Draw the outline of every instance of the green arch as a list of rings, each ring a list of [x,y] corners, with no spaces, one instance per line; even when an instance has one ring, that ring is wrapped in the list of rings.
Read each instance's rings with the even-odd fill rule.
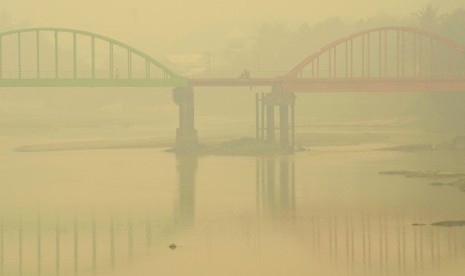
[[[5,36],[12,35],[19,35],[22,33],[28,33],[33,32],[37,33],[42,32],[70,33],[74,35],[79,35],[86,36],[91,38],[100,40],[108,43],[111,45],[115,45],[120,47],[142,58],[147,62],[152,65],[163,71],[164,74],[172,80],[173,86],[183,86],[187,84],[187,79],[178,75],[172,70],[154,58],[147,54],[127,44],[115,39],[106,36],[91,32],[80,30],[66,28],[44,27],[39,27],[37,28],[28,28],[12,30],[8,31],[0,32],[0,39]],[[7,79],[2,79],[3,82]],[[144,86],[150,86],[148,85],[141,85]],[[0,43],[1,46],[1,40]]]

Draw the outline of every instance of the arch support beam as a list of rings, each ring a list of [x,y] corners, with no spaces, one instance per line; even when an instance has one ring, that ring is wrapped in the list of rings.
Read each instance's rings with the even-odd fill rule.
[[[194,94],[193,89],[190,85],[186,87],[178,87],[173,90],[173,98],[175,102],[179,107],[179,126],[176,132],[176,143],[175,150],[178,152],[187,152],[196,150],[198,145],[197,131],[194,126]]]
[[[319,68],[317,70],[316,78],[339,79],[335,73],[337,64],[336,54],[338,49],[345,51],[345,64],[346,70],[345,79],[351,79],[370,78],[375,79],[375,74],[377,79],[389,79],[394,76],[413,79],[425,77],[425,70],[432,70],[433,65],[428,66],[423,60],[429,50],[425,50],[425,39],[439,44],[445,50],[445,54],[463,56],[465,53],[465,47],[455,42],[451,39],[447,37],[417,28],[396,26],[386,26],[357,32],[333,41],[307,57],[283,77],[290,78],[303,78],[302,72],[306,69],[313,72],[313,67],[316,62],[318,67],[320,59],[328,57],[330,62],[321,64],[323,67],[323,72],[328,71],[329,75],[319,76],[320,71]],[[444,74],[451,76],[456,75],[457,69],[452,68],[451,63]],[[372,57],[376,59],[379,66],[375,71],[370,70],[371,61]],[[404,65],[410,64],[407,77],[404,73]],[[359,51],[359,47],[362,53],[354,57],[353,54],[354,50]],[[362,72],[354,75],[353,70],[359,67]],[[370,37],[372,34],[375,39],[375,43],[370,43]],[[406,44],[405,36],[411,37]],[[354,40],[358,46],[355,50],[354,46]],[[404,52],[412,53],[405,57]],[[408,63],[405,62],[408,57]]]

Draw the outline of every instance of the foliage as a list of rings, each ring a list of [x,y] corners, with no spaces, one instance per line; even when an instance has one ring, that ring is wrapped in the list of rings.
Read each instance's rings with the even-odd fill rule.
[[[450,37],[459,43],[465,45],[465,9],[457,9],[449,13],[440,13],[440,9],[429,3],[408,17],[399,17],[391,16],[381,13],[363,20],[352,22],[346,21],[337,17],[329,18],[313,25],[304,22],[296,29],[281,23],[277,24],[264,23],[257,29],[255,34],[251,38],[251,47],[250,51],[260,54],[261,68],[272,68],[272,70],[285,71],[291,68],[307,56],[316,51],[322,46],[350,33],[366,29],[375,28],[381,26],[414,26]]]
[[[431,2],[429,2],[429,3],[420,9],[415,15],[418,19],[419,23],[421,27],[432,32],[438,32],[441,18],[441,16],[439,13],[439,8],[433,6]]]
[[[441,19],[441,33],[451,38],[460,44],[465,46],[465,9],[461,8],[455,10],[449,14],[445,14]]]

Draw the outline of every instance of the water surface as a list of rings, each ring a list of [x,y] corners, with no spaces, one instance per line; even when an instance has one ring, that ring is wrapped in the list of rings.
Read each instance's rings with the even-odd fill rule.
[[[28,152],[16,152],[7,144],[0,155],[1,211],[1,275],[305,275],[460,275],[464,268],[465,246],[465,229],[458,227],[433,227],[428,224],[440,220],[463,219],[465,193],[454,187],[433,187],[428,179],[380,175],[378,171],[402,169],[420,170],[465,171],[462,154],[452,152],[431,152],[407,153],[373,150],[378,146],[368,145],[332,147],[315,147],[309,151],[270,157],[176,155],[157,148]],[[412,226],[412,223],[425,223],[425,226]],[[174,250],[167,247],[173,243],[178,246]]]

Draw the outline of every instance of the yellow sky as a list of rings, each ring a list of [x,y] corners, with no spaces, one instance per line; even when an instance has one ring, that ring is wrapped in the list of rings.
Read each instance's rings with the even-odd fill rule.
[[[5,12],[18,21],[24,22],[29,26],[37,27],[41,26],[64,27],[85,30],[103,34],[126,42],[130,42],[133,46],[145,48],[156,48],[157,41],[162,41],[163,47],[192,40],[196,33],[202,33],[209,29],[221,29],[221,26],[228,26],[230,32],[236,25],[238,29],[248,26],[252,29],[264,22],[276,21],[288,24],[299,24],[303,22],[314,23],[329,17],[339,16],[348,19],[362,19],[380,13],[404,16],[410,14],[426,4],[428,0],[289,0],[282,1],[272,0],[171,0],[167,1],[147,0],[0,0],[0,11]],[[458,6],[465,6],[465,0],[433,0],[433,4],[440,6],[442,11],[446,11]],[[211,36],[218,35],[218,31],[205,34]]]

